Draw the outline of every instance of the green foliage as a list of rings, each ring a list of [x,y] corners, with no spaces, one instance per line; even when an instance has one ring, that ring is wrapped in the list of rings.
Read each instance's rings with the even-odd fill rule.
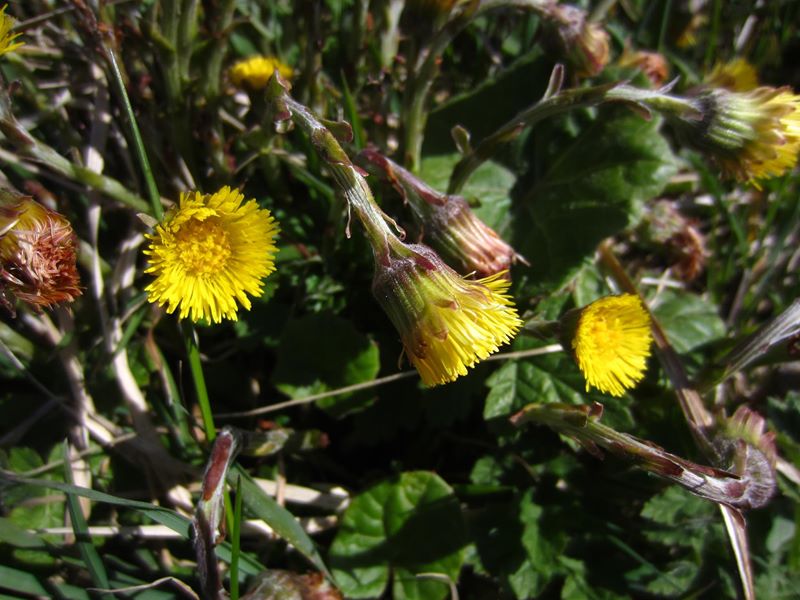
[[[288,322],[282,335],[278,349],[278,360],[272,375],[272,380],[278,389],[293,397],[302,397],[372,380],[377,376],[380,366],[378,346],[356,330],[351,323],[329,314],[321,313]],[[331,413],[339,415],[364,405],[364,397],[352,394],[339,395],[318,401],[320,406]],[[308,351],[311,346],[315,352]]]
[[[539,278],[555,285],[564,282],[586,258],[593,254],[599,242],[637,223],[645,202],[659,194],[675,171],[675,162],[667,142],[658,131],[659,119],[643,120],[640,116],[622,112],[617,114],[600,116],[576,137],[551,149],[541,162],[547,167],[517,206],[513,223],[513,239],[518,250],[531,260],[534,271]]]
[[[397,477],[373,486],[356,497],[346,511],[330,551],[330,561],[336,580],[346,597],[365,598],[379,596],[391,580],[394,598],[445,598],[448,589],[439,582],[416,576],[425,573],[441,573],[456,581],[463,561],[464,525],[460,508],[451,488],[435,474],[421,471],[403,473]]]
[[[290,592],[338,586],[345,598],[445,599],[453,586],[462,600],[689,598],[745,598],[740,574],[718,506],[640,469],[643,457],[581,444],[542,425],[515,427],[509,419],[530,404],[593,407],[592,418],[702,466],[718,466],[692,435],[714,435],[715,428],[693,428],[676,397],[674,369],[685,369],[690,385],[718,371],[722,352],[783,312],[799,296],[800,175],[793,173],[752,184],[725,178],[701,137],[713,115],[704,104],[665,119],[670,103],[692,98],[713,66],[736,55],[752,61],[763,84],[797,86],[792,54],[800,34],[800,3],[706,2],[574,2],[610,34],[609,66],[594,77],[579,76],[571,54],[587,47],[577,41],[559,49],[553,23],[529,1],[455,2],[451,11],[435,12],[448,2],[339,0],[76,2],[25,0],[6,7],[25,46],[0,55],[0,200],[27,194],[64,215],[76,235],[82,296],[66,306],[30,307],[13,295],[17,285],[34,281],[4,249],[17,231],[13,211],[0,206],[0,595],[90,599],[92,586],[122,588],[173,578],[132,598],[174,598],[179,582],[210,598],[218,591],[203,589],[191,516],[204,477],[214,478],[213,431],[229,424],[274,440],[268,455],[244,454],[227,474],[237,516],[227,515],[209,563],[233,597],[266,578],[291,581]],[[275,56],[293,68],[290,95],[334,128],[347,158],[373,147],[443,193],[466,160],[480,163],[457,193],[516,253],[508,293],[525,325],[512,341],[447,385],[424,388],[392,323],[371,294],[375,268],[387,268],[364,234],[342,159],[296,123],[274,124],[281,108],[268,91],[235,87],[229,68],[252,54]],[[190,189],[211,193],[226,185],[238,188],[280,222],[276,268],[235,322],[184,324],[147,300],[147,239],[154,218]],[[767,506],[746,512],[748,550],[757,598],[795,598],[800,567],[800,394],[797,390],[797,326],[792,324],[786,339],[699,398],[714,423],[744,405],[763,417],[779,458],[776,494]],[[639,292],[675,351],[678,367],[653,348],[641,383],[617,399],[590,389],[554,324],[570,311],[632,286]],[[406,228],[413,216],[391,185],[373,173],[366,180],[387,218]],[[670,70],[661,83],[624,62],[640,51],[660,52]],[[657,105],[618,100],[622,82]],[[406,242],[425,243],[431,225],[409,228]],[[452,334],[440,323],[416,352]],[[688,118],[702,139],[688,139],[673,119]],[[65,462],[64,439],[77,459]],[[473,252],[471,235],[459,242]]]

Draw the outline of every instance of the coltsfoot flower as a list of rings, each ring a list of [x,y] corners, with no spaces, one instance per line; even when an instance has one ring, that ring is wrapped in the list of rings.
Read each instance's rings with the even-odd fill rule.
[[[259,208],[254,199],[243,203],[243,194],[226,186],[210,196],[196,191],[182,193],[178,206],[170,210],[152,234],[148,234],[149,246],[144,252],[149,258],[146,273],[154,274],[155,280],[146,287],[149,301],[161,305],[166,304],[168,314],[179,308],[179,318],[189,317],[193,321],[204,319],[217,323],[224,319],[237,320],[238,303],[248,310],[252,307],[248,295],[259,297],[263,291],[263,279],[275,270],[274,257],[277,251],[274,241],[279,228],[268,210]]]
[[[742,93],[720,88],[714,88],[701,92],[696,99],[703,117],[699,123],[687,122],[691,135],[690,139],[716,162],[725,174],[738,180],[754,183],[761,179],[783,175],[795,166],[800,145],[800,97],[789,88],[759,87],[748,92]]]
[[[82,293],[79,284],[79,277],[76,267],[76,237],[68,220],[60,214],[25,196],[12,198],[6,193],[2,193],[0,200],[0,292],[7,293],[37,308],[46,307],[64,302],[71,302]],[[13,312],[13,306],[9,306],[7,298],[4,302]]]
[[[14,18],[5,14],[7,4],[0,8],[0,56],[9,52],[11,52],[23,45],[23,42],[15,40],[21,35],[18,33],[10,33],[13,27],[15,22]]]
[[[446,383],[467,374],[467,370],[496,351],[502,344],[510,342],[522,324],[511,299],[507,294],[509,283],[501,273],[478,281],[464,279],[444,263],[434,251],[423,245],[404,245],[405,253],[392,252],[377,266],[373,286],[374,295],[387,313],[400,334],[407,355],[419,373],[424,384],[430,386]]]
[[[232,82],[235,86],[251,90],[259,90],[264,89],[273,73],[277,70],[281,77],[288,80],[293,76],[293,69],[275,57],[259,56],[261,55],[244,59],[236,63],[230,68],[229,73]]]
[[[614,396],[622,396],[626,390],[635,386],[644,376],[652,339],[649,315],[638,296],[630,294],[603,297],[585,307],[569,313],[562,319],[563,345],[571,350],[576,361],[586,380],[586,392],[593,387]]]

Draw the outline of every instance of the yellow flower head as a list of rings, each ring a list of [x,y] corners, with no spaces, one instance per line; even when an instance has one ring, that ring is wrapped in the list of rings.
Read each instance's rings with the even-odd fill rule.
[[[754,89],[758,87],[758,76],[756,70],[746,59],[741,58],[737,58],[725,63],[719,63],[713,69],[705,78],[705,83],[710,86],[716,87],[720,87],[739,92],[746,92]]]
[[[780,176],[794,167],[800,147],[800,97],[787,87],[780,88],[760,87],[745,93],[718,88],[706,91],[698,97],[701,112],[705,115],[701,123],[695,125],[697,145],[709,154],[726,175],[756,184],[759,179]]]
[[[247,294],[257,297],[262,294],[262,279],[274,271],[274,256],[277,251],[274,241],[279,228],[268,210],[259,208],[254,199],[243,203],[244,195],[226,186],[210,196],[196,191],[182,193],[178,207],[171,209],[152,234],[146,235],[151,243],[144,252],[149,258],[146,273],[154,273],[155,279],[146,289],[150,302],[167,305],[167,312],[171,313],[180,308],[180,318],[188,317],[194,321],[205,319],[217,323],[224,319],[237,320],[238,301],[247,311],[252,306]]]
[[[586,392],[592,387],[615,396],[622,396],[627,388],[631,388],[643,378],[652,340],[649,315],[638,296],[630,294],[602,298],[566,317],[562,322],[572,336],[569,345],[586,380]]]
[[[425,386],[434,386],[452,381],[512,339],[522,324],[511,299],[506,293],[510,284],[502,273],[477,281],[464,279],[445,264],[428,246],[416,245],[404,245],[406,252],[401,256],[391,255],[378,264],[373,285],[373,292],[399,332],[407,355],[419,373]]]
[[[23,42],[18,42],[14,40],[21,34],[17,33],[10,33],[16,20],[4,13],[8,5],[4,5],[0,10],[0,56],[9,52],[13,51],[23,45]]]
[[[4,296],[7,291],[17,298],[37,308],[72,301],[82,293],[79,284],[79,277],[76,267],[76,237],[68,220],[60,214],[25,196],[14,197],[4,192],[0,197],[0,302],[13,310]]]
[[[251,90],[259,90],[264,89],[273,73],[277,69],[281,77],[288,80],[293,76],[293,69],[276,58],[263,56],[258,55],[237,62],[231,67],[229,72],[232,83],[237,87],[244,88]]]

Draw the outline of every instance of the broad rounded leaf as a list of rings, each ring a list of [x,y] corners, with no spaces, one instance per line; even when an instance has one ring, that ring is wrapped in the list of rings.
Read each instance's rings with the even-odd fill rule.
[[[281,337],[277,363],[271,379],[277,388],[293,397],[302,397],[372,380],[377,376],[380,366],[378,347],[374,342],[356,330],[350,322],[331,314],[317,314],[290,321]],[[320,406],[337,415],[345,413],[363,403],[351,394],[342,394],[320,401]]]
[[[725,326],[719,315],[716,307],[699,296],[682,292],[665,291],[661,295],[658,302],[653,308],[654,314],[665,331],[670,342],[678,353],[688,352],[697,347],[720,338],[725,335]]]
[[[463,561],[464,525],[458,502],[447,483],[433,473],[420,471],[405,473],[376,485],[357,496],[345,512],[337,535],[330,550],[330,564],[339,587],[347,598],[368,598],[380,596],[391,579],[394,599],[436,600],[446,596],[449,590],[443,582],[415,576],[422,573],[437,573],[446,575],[456,582]]]
[[[599,242],[627,228],[638,220],[643,203],[659,194],[675,170],[674,159],[668,144],[658,131],[659,119],[647,121],[626,111],[615,116],[606,112],[566,147],[545,158],[543,164],[550,166],[518,207],[512,241],[516,249],[529,259],[540,280],[557,283],[567,279],[585,258],[592,256]]]

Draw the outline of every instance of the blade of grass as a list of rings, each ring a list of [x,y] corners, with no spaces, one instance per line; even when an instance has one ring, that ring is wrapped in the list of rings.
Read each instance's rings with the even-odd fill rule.
[[[239,465],[235,465],[228,473],[228,481],[233,483],[240,480],[241,492],[244,503],[253,515],[263,520],[282,538],[288,542],[311,562],[320,571],[333,582],[332,576],[317,549],[314,543],[293,515],[262,490]]]
[[[116,55],[112,49],[105,44],[104,48],[111,73],[111,78],[122,102],[133,142],[134,150],[144,178],[152,210],[152,214],[159,222],[163,217],[163,210],[159,194],[147,155],[144,144],[122,77]]]
[[[87,523],[76,495],[71,493],[67,493],[67,508],[69,512],[71,524],[75,535],[77,545],[82,559],[96,587],[106,589],[110,587],[108,576],[101,558],[93,544],[89,535]],[[69,457],[69,444],[65,441],[63,447],[65,481],[74,485],[74,478]],[[107,594],[102,594],[102,598],[112,598]]]
[[[153,520],[166,526],[188,539],[189,535],[190,523],[189,519],[167,508],[138,501],[121,498],[102,492],[70,484],[48,480],[31,479],[20,477],[6,471],[0,471],[0,481],[4,480],[12,483],[42,487],[57,490],[69,494],[85,497],[96,502],[101,502],[113,505],[126,507],[139,511]]]

